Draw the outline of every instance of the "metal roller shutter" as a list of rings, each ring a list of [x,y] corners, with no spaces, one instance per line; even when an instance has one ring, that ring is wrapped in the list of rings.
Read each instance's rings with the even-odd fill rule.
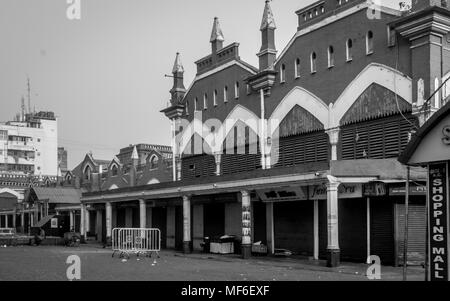
[[[370,206],[371,218],[371,255],[379,256],[383,265],[395,265],[394,223],[393,204],[389,199],[383,198],[371,198]]]
[[[166,208],[159,207],[156,207],[152,208],[152,228],[160,229],[161,233],[161,248],[166,248],[167,244],[167,216],[167,212]]]
[[[313,214],[314,206],[313,201],[304,201],[302,202],[288,202],[274,203],[274,234],[275,248],[283,249],[287,249],[299,255],[312,256],[313,254],[314,239],[313,228]]]
[[[408,226],[409,224],[408,239],[408,263],[415,265],[422,265],[425,261],[426,237],[426,209],[424,204],[409,204],[409,219]],[[397,227],[396,231],[397,235],[397,250],[398,264],[403,265],[404,238],[405,218],[405,204],[396,204]]]
[[[326,259],[327,255],[328,237],[328,232],[327,211],[327,201],[325,200],[319,200],[319,258],[322,259]]]
[[[366,262],[367,252],[367,214],[366,199],[341,199],[338,201],[339,231],[339,243],[341,254],[341,260],[355,262]]]

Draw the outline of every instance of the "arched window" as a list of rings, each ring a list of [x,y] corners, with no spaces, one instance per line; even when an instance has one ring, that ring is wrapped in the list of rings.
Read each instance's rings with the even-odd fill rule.
[[[196,96],[194,104],[194,111],[198,111],[199,106],[198,102],[198,98]]]
[[[228,87],[226,86],[225,85],[223,94],[224,98],[224,102],[228,102]]]
[[[298,57],[295,61],[295,78],[299,78],[300,76],[300,60]]]
[[[346,58],[347,62],[352,61],[353,57],[353,50],[352,52],[353,44],[352,39],[348,39],[346,43]]]
[[[88,164],[85,168],[83,175],[84,173],[84,179],[89,181],[91,178],[92,170],[90,166]]]
[[[238,99],[239,97],[239,82],[236,82],[235,85],[235,99]]]
[[[366,36],[366,54],[368,55],[373,53],[374,49],[374,35],[372,31],[369,31]]]
[[[217,103],[217,93],[218,95],[217,90],[214,90],[213,97],[213,102],[214,106],[215,106],[219,105]]]
[[[112,176],[117,176],[118,174],[118,169],[117,165],[114,164],[112,167]]]
[[[286,68],[285,64],[282,64],[280,67],[280,83],[284,83],[286,80]]]
[[[312,53],[311,54],[311,73],[316,73],[317,69],[317,56],[315,52],[314,52]]]
[[[208,97],[206,93],[204,94],[203,103],[203,107],[205,111],[208,107],[207,100],[208,102]]]
[[[189,115],[189,101],[186,101],[185,108],[185,113],[188,117]]]
[[[158,164],[159,158],[155,155],[153,155],[150,159],[150,169],[156,169],[158,168]]]
[[[335,57],[334,50],[333,46],[329,46],[328,51],[328,67],[330,68],[334,67],[335,61]]]

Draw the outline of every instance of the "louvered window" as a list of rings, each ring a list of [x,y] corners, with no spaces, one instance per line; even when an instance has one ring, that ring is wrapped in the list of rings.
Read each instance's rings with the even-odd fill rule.
[[[212,176],[215,174],[215,160],[214,156],[210,155],[201,155],[197,156],[187,156],[182,159],[182,180],[196,179],[196,178]]]
[[[412,124],[416,124],[416,119],[412,116],[407,117],[408,121],[401,116],[395,116],[346,126],[341,129],[341,138],[340,140],[342,145],[341,154],[343,160],[364,159],[371,159],[394,158],[399,156],[409,142],[410,133],[414,128]]]
[[[278,152],[278,161],[275,165],[275,167],[280,167],[293,166],[307,163],[320,162],[325,162],[329,160],[329,138],[327,134],[323,132],[318,132],[310,134],[293,136],[284,138],[280,138]]]
[[[237,154],[237,148],[234,149],[234,152],[227,152],[222,155],[222,165],[221,170],[224,175],[243,172],[247,172],[258,169],[261,169],[261,157],[260,150],[258,145],[256,149],[256,154],[254,154],[254,147],[250,148],[248,144],[245,147],[245,154]]]

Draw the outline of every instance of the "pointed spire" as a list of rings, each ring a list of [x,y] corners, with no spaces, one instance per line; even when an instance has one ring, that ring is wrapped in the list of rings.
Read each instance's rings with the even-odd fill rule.
[[[138,160],[139,158],[136,146],[134,146],[131,158],[133,160]]]
[[[173,68],[172,72],[173,74],[178,73],[184,73],[184,68],[182,64],[181,57],[180,53],[177,52],[176,57]]]
[[[265,3],[266,3],[265,6],[262,21],[260,30],[269,29],[276,29],[276,26],[274,16],[271,8],[269,2],[270,4],[270,0],[266,0]]]
[[[225,40],[224,37],[223,33],[220,27],[219,19],[216,16],[214,19],[213,28],[212,30],[210,42],[220,41],[222,42]]]

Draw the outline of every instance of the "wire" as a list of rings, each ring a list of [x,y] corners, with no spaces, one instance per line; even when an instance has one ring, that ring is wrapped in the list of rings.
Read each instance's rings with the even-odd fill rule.
[[[417,130],[419,130],[419,128],[408,119],[406,117],[403,113],[400,107],[398,99],[397,88],[396,76],[396,72],[394,72],[394,91],[397,108],[399,112],[403,118],[404,119]],[[397,47],[396,64],[395,69],[398,70],[398,60],[399,62],[400,48],[398,44]]]

